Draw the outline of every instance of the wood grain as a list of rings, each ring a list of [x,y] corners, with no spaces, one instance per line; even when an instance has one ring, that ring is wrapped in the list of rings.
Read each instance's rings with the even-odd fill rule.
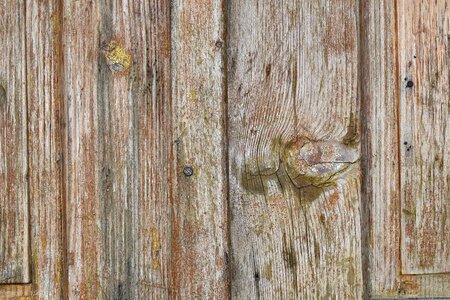
[[[225,16],[223,0],[195,1],[175,0],[172,7],[172,65],[174,110],[176,149],[176,169],[177,186],[174,192],[173,219],[173,278],[172,297],[178,299],[227,299],[229,295],[228,259],[229,255],[227,213],[226,133],[225,129],[226,115],[225,62],[224,58],[225,44]],[[191,167],[194,173],[191,177],[184,174],[185,167]]]
[[[27,170],[27,116],[25,46],[25,13],[23,1],[2,1],[0,5],[0,51],[2,55],[0,59],[0,225],[0,283],[25,283],[30,281],[29,258],[29,229]]]
[[[449,43],[450,25],[450,1],[441,0],[437,1],[398,1],[399,75],[403,79],[400,84],[400,130],[402,147],[400,152],[402,201],[401,230],[402,270],[403,274],[417,274],[450,272],[450,199],[450,145],[449,141],[450,115],[450,47]]]
[[[64,297],[67,287],[67,273],[65,255],[65,205],[64,182],[64,135],[65,109],[63,95],[63,90],[61,30],[61,6],[59,0],[41,2],[33,1],[26,1],[27,72],[28,122],[28,143],[30,198],[30,207],[32,267],[32,280],[35,299],[59,299]]]
[[[64,44],[65,98],[67,102],[67,185],[69,298],[90,299],[164,299],[168,296],[171,236],[170,211],[172,176],[172,108],[170,90],[170,34],[169,1],[156,0],[152,1],[64,1]]]
[[[244,1],[234,0],[229,3],[229,46],[228,59],[230,148],[230,188],[232,264],[232,297],[239,299],[311,299],[320,298],[357,299],[363,296],[360,235],[360,213],[359,128],[360,110],[357,90],[358,72],[358,46],[359,6],[353,1]]]

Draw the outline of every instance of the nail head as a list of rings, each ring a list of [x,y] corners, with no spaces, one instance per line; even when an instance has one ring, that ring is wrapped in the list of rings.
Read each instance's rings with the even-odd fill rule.
[[[192,176],[194,173],[194,171],[192,167],[190,166],[185,166],[183,170],[184,175],[188,177]]]

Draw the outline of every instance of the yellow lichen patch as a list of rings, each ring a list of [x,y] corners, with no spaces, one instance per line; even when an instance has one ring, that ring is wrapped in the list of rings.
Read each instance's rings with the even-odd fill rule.
[[[156,228],[153,229],[152,238],[152,252],[153,268],[154,270],[158,269],[159,265],[158,263],[157,256],[159,252],[160,247],[158,235]]]
[[[117,41],[112,41],[102,48],[105,58],[109,66],[112,71],[120,72],[128,70],[131,64],[132,60],[131,54]]]
[[[197,90],[193,88],[190,90],[190,100],[194,101],[197,100]]]

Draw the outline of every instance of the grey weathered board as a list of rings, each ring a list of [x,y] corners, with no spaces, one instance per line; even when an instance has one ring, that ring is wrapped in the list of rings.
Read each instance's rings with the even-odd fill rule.
[[[450,297],[450,238],[449,232],[450,194],[450,2],[446,0],[339,1],[255,0],[98,0],[5,1],[0,4],[0,31],[2,56],[0,63],[0,299],[299,299],[333,299]]]

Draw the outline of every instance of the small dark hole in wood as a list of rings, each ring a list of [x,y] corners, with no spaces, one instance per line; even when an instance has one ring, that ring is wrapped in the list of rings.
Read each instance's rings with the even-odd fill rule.
[[[405,141],[404,144],[405,145],[407,145],[409,143]]]
[[[260,276],[258,272],[257,271],[254,275],[255,280],[258,281],[260,280]]]
[[[413,81],[409,80],[406,85],[407,88],[412,88],[414,85]]]

